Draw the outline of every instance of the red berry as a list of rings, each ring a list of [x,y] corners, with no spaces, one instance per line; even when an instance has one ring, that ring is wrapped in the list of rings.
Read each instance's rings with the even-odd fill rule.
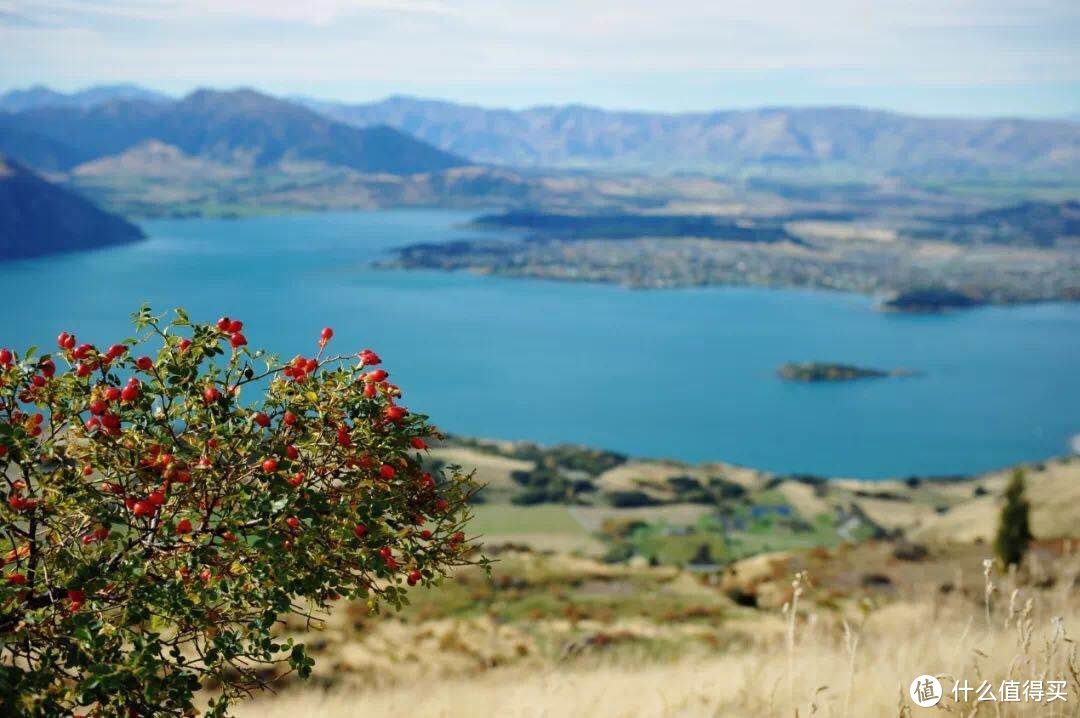
[[[362,524],[358,524],[354,527],[353,531],[357,538],[363,538],[369,530]]]
[[[291,444],[286,446],[286,454],[290,460],[296,460],[299,456],[299,452],[296,446]]]
[[[418,450],[423,450],[427,448],[427,444],[422,438],[418,437],[414,437],[409,441],[413,447]]]
[[[136,501],[131,509],[136,516],[150,516],[154,514],[155,508],[153,504],[149,501]]]
[[[303,481],[305,477],[303,472],[298,472],[286,481],[287,483],[294,488],[300,485]]]
[[[0,350],[0,364],[7,365],[11,363],[13,359],[13,354],[8,348],[4,348]]]
[[[70,602],[70,611],[74,612],[78,610],[85,601],[85,592],[80,589],[68,589],[67,596]]]
[[[296,424],[297,420],[297,416],[290,411],[286,411],[283,416],[283,423],[288,426],[292,426]]]
[[[262,463],[262,468],[265,473],[272,473],[276,471],[278,466],[277,460],[273,458],[266,458]]]
[[[227,530],[222,533],[222,537],[224,541],[232,543],[236,541],[236,537],[234,533],[228,530]]]
[[[208,568],[204,568],[199,574],[199,578],[204,582],[209,581],[212,577],[212,571]]]
[[[394,405],[386,406],[385,413],[388,420],[395,422],[399,422],[404,419],[408,412],[406,408]]]
[[[125,402],[131,402],[138,398],[140,391],[138,385],[132,384],[125,387],[121,392],[121,399]]]
[[[160,489],[157,489],[148,496],[148,500],[153,506],[158,507],[162,506],[166,502],[166,497],[164,491]]]
[[[153,366],[153,360],[148,356],[143,356],[136,359],[135,363],[138,368],[143,371],[149,371]]]
[[[435,509],[440,513],[445,513],[448,508],[448,502],[443,498],[438,498],[435,503]]]
[[[377,369],[369,373],[364,377],[364,381],[377,383],[385,380],[390,375],[384,369]]]
[[[365,366],[373,366],[381,363],[381,359],[376,353],[369,349],[365,349],[360,353],[361,363]]]
[[[92,414],[98,416],[104,414],[107,410],[107,405],[104,401],[100,400],[95,400],[89,405],[89,409]]]
[[[380,468],[379,472],[382,477],[386,479],[391,479],[395,476],[396,472],[394,467],[388,464],[383,464]]]
[[[221,397],[220,391],[215,387],[211,386],[204,389],[203,395],[204,403],[209,404],[213,403],[219,400]]]
[[[94,350],[93,344],[83,343],[75,348],[72,352],[72,357],[79,360],[86,356],[89,352]]]
[[[259,412],[254,415],[253,419],[255,423],[264,428],[268,427],[270,423],[270,419],[264,412]]]
[[[238,320],[230,320],[228,327],[228,331],[231,333],[236,333],[240,332],[243,328],[243,322]]]
[[[333,329],[329,327],[326,327],[322,329],[320,336],[323,343],[327,342],[332,338],[334,334]]]
[[[230,321],[231,321],[227,316],[223,316],[217,320],[216,325],[219,330],[223,332],[229,331]]]
[[[410,586],[414,586],[422,579],[422,575],[419,570],[413,569],[415,570],[410,571],[407,578],[407,581]]]
[[[247,344],[247,341],[243,334],[238,332],[234,332],[230,337],[229,341],[232,348],[236,349]]]
[[[365,383],[363,390],[364,396],[368,398],[374,398],[377,392],[376,389],[376,385],[373,383]]]
[[[121,390],[117,387],[110,386],[105,390],[104,395],[106,400],[111,402],[115,401],[121,397]]]
[[[422,531],[421,532],[421,538],[425,540],[429,539],[433,536],[432,531],[426,529]]]
[[[127,347],[122,344],[113,344],[108,350],[106,356],[111,359],[115,359],[121,356],[127,352]]]
[[[295,530],[299,527],[300,523],[299,519],[295,516],[291,516],[286,519],[286,524],[291,528]]]
[[[76,365],[75,370],[76,376],[81,377],[85,377],[91,374],[92,369],[89,365],[82,363]]]
[[[184,353],[191,346],[192,342],[188,338],[183,338],[178,342],[178,346],[180,353]]]
[[[339,445],[347,447],[351,445],[351,438],[346,427],[342,426],[343,427],[339,427],[337,434],[337,441]]]
[[[388,558],[392,556],[392,550],[389,546],[385,546],[380,548],[378,554],[384,558]]]
[[[176,529],[177,534],[189,534],[192,530],[192,524],[190,520],[185,518],[178,522]]]
[[[20,585],[25,584],[27,580],[25,575],[19,572],[15,572],[8,575],[7,579],[9,583]]]

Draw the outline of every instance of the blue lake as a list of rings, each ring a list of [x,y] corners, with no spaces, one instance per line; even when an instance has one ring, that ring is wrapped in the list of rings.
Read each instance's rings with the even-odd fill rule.
[[[461,238],[467,214],[440,210],[276,216],[241,220],[145,221],[148,242],[101,251],[0,264],[0,345],[51,347],[59,330],[77,331],[80,339],[103,344],[130,335],[129,314],[146,300],[158,311],[182,305],[198,320],[213,320],[223,313],[244,320],[249,341],[287,355],[312,351],[321,326],[331,325],[338,349],[369,346],[379,351],[412,408],[429,414],[446,431],[479,436],[582,443],[642,456],[697,460],[717,459],[779,471],[870,477],[971,472],[1067,453],[1080,427],[1080,305],[1047,304],[930,316],[879,314],[870,298],[836,293],[735,288],[641,291],[601,285],[572,284],[454,274],[374,270],[367,263],[401,244]],[[830,384],[788,384],[774,376],[778,364],[804,360],[838,361],[923,372],[922,376]]]

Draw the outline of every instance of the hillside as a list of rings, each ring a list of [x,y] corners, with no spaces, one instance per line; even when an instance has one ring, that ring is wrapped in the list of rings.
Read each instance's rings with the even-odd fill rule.
[[[989,172],[1058,173],[1075,177],[1080,156],[1080,125],[1065,121],[1010,119],[974,119],[918,117],[857,108],[779,108],[676,114],[611,111],[578,105],[537,107],[521,110],[494,109],[407,97],[393,97],[379,102],[353,105],[311,101],[307,103],[327,116],[361,127],[379,124],[390,125],[451,152],[467,155],[477,161],[520,166],[718,170],[746,171],[752,167],[803,170],[816,168],[853,171],[878,175],[891,173],[926,176],[980,176]]]
[[[103,211],[79,196],[44,180],[12,160],[0,157],[0,261],[56,253],[90,249],[135,241],[144,237],[139,228],[123,219]]]
[[[52,149],[51,160],[66,171],[82,163],[122,153],[151,139],[174,146],[188,155],[249,168],[263,168],[288,162],[318,163],[372,173],[408,174],[441,170],[467,164],[463,158],[438,149],[384,125],[360,129],[330,120],[301,106],[248,90],[218,91],[200,90],[174,102],[153,102],[140,99],[113,100],[90,106],[41,106],[20,112],[0,115],[0,142],[19,158],[31,164],[41,160],[42,150],[34,149],[32,156],[19,157],[19,145],[3,138],[14,133],[30,134],[72,150],[66,156]]]
[[[912,477],[894,480],[857,480],[804,475],[780,475],[721,462],[690,464],[675,461],[632,458],[612,452],[567,445],[543,447],[527,442],[498,442],[457,438],[430,451],[433,464],[475,468],[482,485],[474,528],[491,542],[527,545],[537,550],[574,550],[620,562],[636,557],[665,565],[693,563],[702,555],[721,565],[766,551],[791,551],[875,538],[916,540],[934,546],[989,540],[995,528],[1003,491],[1012,469],[964,477]],[[1032,509],[1032,529],[1037,539],[1050,541],[1076,536],[1080,475],[1080,457],[1068,457],[1024,466]]]

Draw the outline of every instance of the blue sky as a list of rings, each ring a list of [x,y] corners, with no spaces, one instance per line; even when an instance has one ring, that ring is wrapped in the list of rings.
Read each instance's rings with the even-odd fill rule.
[[[199,86],[252,86],[277,94],[300,94],[362,102],[399,93],[510,107],[571,102],[621,108],[675,111],[768,105],[864,105],[925,114],[1054,116],[1080,113],[1080,1],[1071,0],[559,0],[137,0],[0,0],[0,90],[42,83],[66,90],[107,82],[134,82],[178,95]]]

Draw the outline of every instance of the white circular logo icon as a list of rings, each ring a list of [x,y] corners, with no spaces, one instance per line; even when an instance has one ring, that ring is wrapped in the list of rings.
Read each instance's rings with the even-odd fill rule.
[[[909,693],[914,703],[920,707],[933,707],[942,699],[942,687],[940,681],[932,675],[920,675],[912,681],[909,689]]]

